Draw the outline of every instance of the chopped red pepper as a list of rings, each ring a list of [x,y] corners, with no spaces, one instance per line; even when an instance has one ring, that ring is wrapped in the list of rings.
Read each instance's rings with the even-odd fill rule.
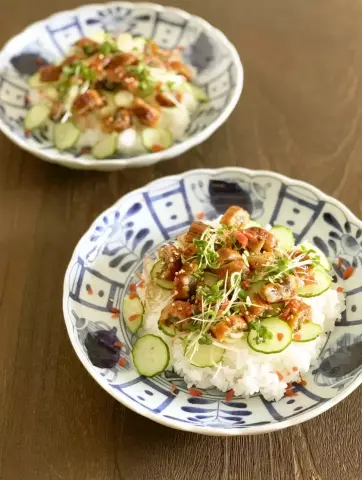
[[[170,388],[169,391],[174,394],[177,388],[177,385],[174,383],[173,383]]]
[[[202,396],[202,392],[192,387],[188,388],[188,391],[191,396],[197,397]]]
[[[293,336],[293,340],[298,341],[302,339],[300,338],[302,338],[300,334],[296,334]]]
[[[284,377],[283,376],[280,371],[276,370],[275,372],[277,375],[279,380],[282,381]]]
[[[115,313],[119,314],[120,312],[120,310],[114,307],[111,307],[109,311],[112,313]]]
[[[116,342],[112,345],[115,347],[121,349],[123,345],[122,344],[121,342]]]
[[[248,243],[248,238],[244,233],[240,231],[236,231],[234,234],[234,235],[236,239],[242,246],[246,247]]]
[[[344,290],[344,288],[342,287],[338,287],[337,290],[338,293],[342,293]]]
[[[289,371],[287,371],[286,375],[289,376],[291,375],[291,372]]]
[[[205,218],[205,216],[204,212],[200,212],[196,215],[197,219],[201,220]]]
[[[136,292],[137,287],[135,283],[131,283],[129,287],[130,287],[130,291],[132,292]]]
[[[284,334],[280,332],[278,334],[277,332],[277,337],[278,341],[282,341],[284,337]]]
[[[230,402],[232,399],[235,393],[233,389],[231,389],[226,393],[225,400],[226,402]]]
[[[158,144],[155,144],[149,149],[153,152],[159,152],[164,150],[165,149],[162,145]]]
[[[119,313],[112,313],[111,317],[115,319],[119,318]]]
[[[350,266],[348,266],[344,272],[343,277],[345,280],[349,278],[353,275],[355,270],[354,267]]]
[[[137,320],[140,316],[140,314],[135,314],[129,317],[129,321],[132,321],[130,322]]]
[[[289,389],[285,391],[285,396],[290,397],[296,396],[296,394],[293,390]]]
[[[31,135],[31,130],[26,130],[24,131],[25,135],[26,137],[27,135],[27,137]]]
[[[86,289],[88,294],[91,295],[93,294],[93,290],[92,290],[91,286],[87,285]]]
[[[293,372],[297,372],[298,370],[299,369],[295,366],[292,367]]]
[[[129,295],[129,299],[132,300],[138,297],[137,293],[133,292]]]
[[[121,367],[125,367],[127,364],[126,358],[125,360],[123,357],[121,357],[118,362],[118,363]]]

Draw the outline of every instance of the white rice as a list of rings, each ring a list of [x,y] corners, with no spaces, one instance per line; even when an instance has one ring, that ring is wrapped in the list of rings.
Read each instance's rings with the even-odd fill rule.
[[[171,355],[170,367],[183,377],[188,387],[194,386],[205,389],[215,387],[224,392],[233,389],[235,395],[247,397],[256,393],[261,393],[266,400],[273,401],[282,398],[289,383],[301,380],[300,375],[306,373],[317,358],[326,340],[326,333],[333,330],[336,320],[340,318],[345,306],[344,295],[333,288],[314,298],[303,298],[303,301],[312,307],[312,321],[321,325],[323,332],[318,338],[312,341],[301,343],[293,342],[282,352],[275,354],[264,354],[256,352],[249,347],[245,336],[235,343],[222,345],[226,350],[222,363],[214,367],[208,367],[202,368],[191,365],[184,355],[184,349],[179,339],[174,341],[171,337],[164,335],[158,328],[158,322],[162,310],[171,300],[170,292],[164,291],[149,282],[149,274],[154,261],[146,259],[143,277],[148,288],[147,298],[145,298],[145,289],[138,289],[138,293],[146,305],[144,320],[141,335],[151,333],[162,337],[169,346]]]

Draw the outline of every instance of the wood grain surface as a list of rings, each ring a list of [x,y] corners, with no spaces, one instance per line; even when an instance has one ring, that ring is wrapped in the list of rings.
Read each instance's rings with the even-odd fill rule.
[[[361,182],[362,178],[362,2],[358,0],[174,0],[173,4],[205,18],[223,30],[236,45],[245,67],[245,86],[240,102],[229,120],[204,144],[178,158],[152,167],[109,174],[73,171],[45,163],[22,151],[0,133],[0,480],[294,480],[360,480],[362,476],[362,389],[358,390],[336,407],[312,421],[277,433],[254,437],[214,438],[174,431],[154,423],[124,408],[97,385],[81,365],[69,342],[62,317],[61,302],[63,275],[75,244],[94,218],[123,194],[156,178],[198,167],[217,167],[231,165],[268,169],[308,181],[342,201],[358,215],[362,216]],[[0,45],[28,24],[58,10],[78,6],[77,0],[0,0]]]

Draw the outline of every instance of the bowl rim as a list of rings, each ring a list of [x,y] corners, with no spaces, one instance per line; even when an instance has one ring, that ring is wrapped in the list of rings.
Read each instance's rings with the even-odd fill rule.
[[[0,51],[0,68],[7,57],[7,53],[11,48],[21,37],[62,15],[72,15],[90,8],[108,8],[119,6],[126,8],[146,8],[160,12],[169,12],[177,14],[187,20],[193,19],[202,26],[203,31],[207,31],[222,44],[229,51],[235,70],[235,89],[219,116],[203,130],[161,152],[149,153],[131,157],[103,160],[80,158],[67,158],[59,152],[49,154],[34,146],[30,146],[26,141],[14,134],[0,117],[0,129],[11,141],[24,150],[46,161],[76,168],[103,170],[109,168],[141,167],[147,165],[152,165],[158,162],[178,156],[208,139],[228,118],[237,105],[243,88],[244,78],[243,67],[238,53],[235,47],[223,32],[199,16],[191,14],[179,8],[164,6],[156,3],[142,2],[138,3],[130,2],[116,1],[103,3],[89,3],[73,9],[60,11],[27,26],[19,33],[8,40]]]
[[[71,328],[71,321],[69,317],[67,308],[68,294],[67,288],[69,284],[68,279],[84,239],[93,231],[100,218],[111,212],[117,205],[132,195],[146,191],[160,183],[166,182],[170,183],[184,177],[185,174],[216,174],[226,172],[231,174],[235,173],[248,175],[252,177],[263,175],[271,177],[289,185],[304,187],[308,189],[318,197],[333,204],[343,212],[349,220],[353,220],[362,230],[362,223],[353,212],[338,200],[326,194],[307,182],[293,179],[278,173],[265,170],[254,170],[241,167],[221,167],[223,168],[197,169],[189,170],[177,175],[170,175],[161,177],[148,183],[142,187],[133,190],[122,196],[107,209],[99,214],[79,240],[74,250],[66,271],[63,286],[63,315],[70,340],[78,357],[90,375],[95,379],[97,383],[122,404],[137,413],[162,425],[179,430],[214,436],[226,436],[253,435],[273,432],[299,424],[318,416],[336,405],[356,389],[362,382],[362,370],[346,388],[324,403],[318,406],[283,421],[263,425],[248,427],[248,426],[230,429],[224,429],[217,427],[201,427],[172,420],[146,410],[113,388],[90,367],[88,360],[76,341]]]

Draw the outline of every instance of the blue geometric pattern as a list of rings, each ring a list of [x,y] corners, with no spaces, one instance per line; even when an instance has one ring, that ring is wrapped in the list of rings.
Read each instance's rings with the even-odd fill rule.
[[[124,197],[97,219],[77,246],[66,276],[64,299],[64,312],[69,334],[75,349],[85,365],[101,385],[119,400],[140,413],[167,424],[207,433],[210,428],[219,433],[249,431],[257,432],[276,424],[288,426],[290,421],[297,423],[320,407],[328,408],[330,400],[361,382],[362,359],[357,356],[362,340],[362,253],[360,248],[361,223],[343,206],[310,186],[289,180],[276,174],[238,169],[195,170],[176,177],[166,177]],[[307,384],[293,386],[294,397],[287,396],[277,402],[268,402],[258,395],[247,399],[235,398],[229,403],[225,401],[225,395],[214,389],[204,391],[202,397],[190,397],[183,379],[170,370],[155,378],[145,378],[137,374],[130,361],[130,352],[136,336],[130,334],[116,314],[131,282],[137,281],[136,273],[142,269],[142,261],[147,251],[150,255],[161,244],[174,237],[203,212],[209,219],[217,217],[229,204],[238,204],[249,210],[262,223],[287,223],[298,238],[319,238],[319,246],[325,245],[339,283],[345,287],[347,307],[342,319],[328,338],[317,363],[305,377]],[[87,334],[100,328],[107,330],[115,329],[117,337],[122,344],[121,355],[127,364],[109,369],[100,369],[91,365],[84,344]],[[356,273],[346,281],[338,270],[352,264],[356,265]],[[339,231],[339,237],[330,233]],[[169,390],[175,384],[174,391]]]
[[[163,48],[183,47],[184,60],[194,67],[196,74],[195,81],[207,91],[211,101],[201,105],[193,115],[186,135],[185,140],[207,129],[228,110],[230,114],[240,94],[242,79],[242,67],[232,46],[222,34],[197,17],[169,7],[148,6],[111,3],[103,6],[97,5],[82,7],[74,11],[62,12],[26,30],[7,44],[0,56],[0,127],[20,141],[42,153],[54,161],[59,153],[52,145],[47,131],[43,130],[34,134],[24,135],[23,121],[29,106],[27,99],[29,92],[27,80],[39,67],[39,59],[44,63],[57,62],[79,38],[101,31],[117,34],[124,32],[153,39]],[[61,153],[64,160],[92,158],[83,151],[75,150]],[[109,159],[128,158],[117,153]]]

